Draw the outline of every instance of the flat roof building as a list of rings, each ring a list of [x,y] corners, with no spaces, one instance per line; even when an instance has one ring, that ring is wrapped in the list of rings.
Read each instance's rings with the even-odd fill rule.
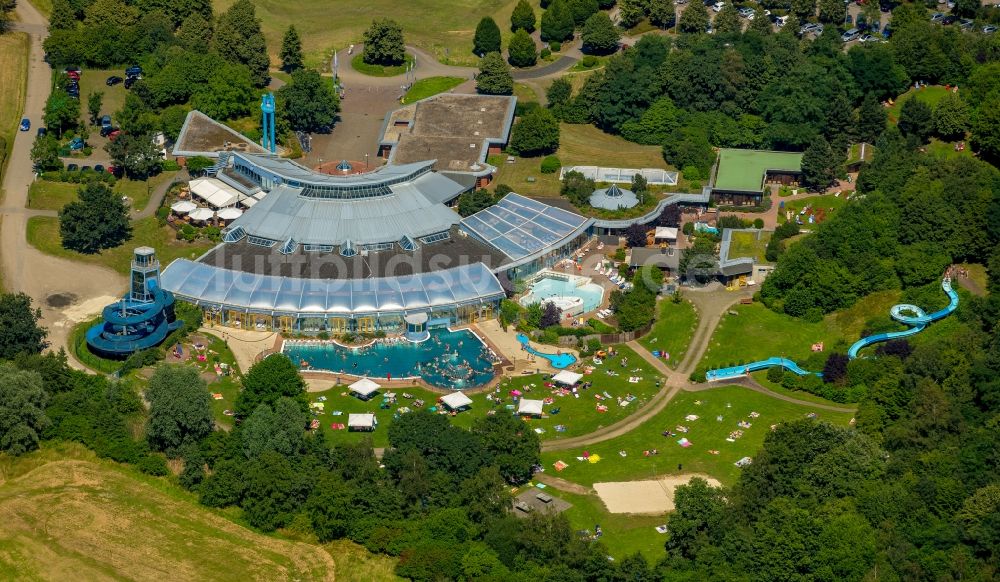
[[[713,201],[724,204],[749,205],[758,204],[761,200],[765,186],[769,181],[789,185],[797,182],[801,173],[802,153],[735,149],[720,149],[718,163],[712,188]]]

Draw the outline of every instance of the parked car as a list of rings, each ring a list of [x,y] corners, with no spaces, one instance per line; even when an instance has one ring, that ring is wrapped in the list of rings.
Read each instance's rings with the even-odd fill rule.
[[[37,130],[36,135],[39,137],[44,137],[47,133],[47,128],[45,127],[39,127]]]
[[[756,12],[752,8],[746,7],[742,7],[744,8],[740,8],[738,12],[741,17],[752,20]]]
[[[81,74],[79,71],[69,71],[65,74],[71,79],[79,81]]]
[[[141,78],[142,72],[142,68],[139,66],[133,66],[129,67],[125,70],[126,78],[132,77]]]
[[[102,129],[106,128],[110,128],[112,124],[112,120],[110,115],[103,115],[100,122]]]
[[[107,86],[113,86],[122,83],[124,79],[119,76],[111,76],[107,78],[106,83]]]
[[[782,28],[787,22],[788,16],[772,16],[771,19],[778,28]]]
[[[124,88],[127,90],[131,88],[131,87],[134,83],[136,79],[133,77],[129,77],[124,80]]]
[[[993,34],[998,31],[998,27],[994,25],[987,25],[983,27],[982,32],[985,34]]]
[[[29,131],[31,126],[31,121],[27,118],[23,118],[20,123],[19,127],[20,131]]]
[[[104,166],[100,164],[96,164],[94,167],[94,171],[97,172],[103,172],[105,171],[105,167]]]
[[[80,171],[83,172],[87,172],[92,171],[92,168],[90,166],[86,165],[82,165],[80,168]]]
[[[75,151],[78,150],[82,150],[86,145],[84,141],[81,137],[76,137],[70,142],[69,147],[70,149]]]
[[[960,28],[964,30],[968,30],[972,29],[974,25],[974,21],[972,19],[962,18],[959,23]]]
[[[958,19],[956,16],[948,14],[940,22],[940,24],[945,25],[950,25],[956,22]]]
[[[108,135],[109,141],[113,141],[121,134],[121,130],[116,128],[111,131]]]
[[[879,42],[879,38],[870,34],[863,34],[858,40],[859,44],[860,43]]]
[[[725,5],[725,2],[721,1],[717,1],[719,2],[715,2],[712,6],[712,10],[717,13],[721,11]]]
[[[845,43],[850,42],[856,40],[860,37],[860,32],[857,28],[853,28],[846,31],[842,34],[842,41]]]
[[[77,171],[79,168],[77,164],[72,164],[72,163],[67,165],[66,169],[69,171]]]
[[[819,25],[814,23],[806,23],[800,27],[799,33],[803,36],[815,32],[819,27]]]
[[[65,67],[64,72],[67,74],[71,73],[75,73],[79,74],[83,71],[78,67],[74,66],[69,66]]]
[[[944,20],[946,16],[945,14],[940,12],[935,12],[937,13],[932,14],[930,18],[930,21],[936,23],[940,23]]]

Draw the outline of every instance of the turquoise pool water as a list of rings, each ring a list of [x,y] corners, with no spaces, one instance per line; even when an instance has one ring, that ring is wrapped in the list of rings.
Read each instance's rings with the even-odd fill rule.
[[[312,368],[369,377],[376,381],[384,379],[391,373],[392,378],[421,377],[430,384],[444,388],[463,389],[485,384],[494,377],[492,361],[489,351],[479,338],[468,330],[448,331],[430,331],[430,339],[418,344],[402,341],[374,345],[363,348],[348,348],[330,342],[320,343],[297,343],[293,341],[286,342],[283,352],[295,363]]]
[[[576,358],[572,354],[564,353],[546,353],[540,352],[531,347],[529,338],[523,334],[517,334],[517,340],[523,345],[525,350],[529,353],[549,360],[553,367],[557,369],[563,369],[576,362]]]
[[[583,300],[583,312],[591,312],[597,309],[602,303],[604,291],[600,285],[588,281],[581,285],[576,284],[582,279],[578,277],[572,276],[568,280],[552,277],[543,277],[531,285],[530,292],[521,299],[522,305],[528,305],[539,302],[549,297],[556,296],[577,297]]]

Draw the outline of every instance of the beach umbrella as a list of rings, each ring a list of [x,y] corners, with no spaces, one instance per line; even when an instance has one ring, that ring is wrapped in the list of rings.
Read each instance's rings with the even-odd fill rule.
[[[518,390],[514,389],[516,390],[513,390],[509,393],[513,396],[521,396],[522,394],[522,392]]]
[[[221,220],[234,220],[242,215],[243,211],[235,207],[229,207],[221,209],[217,213],[217,217]]]
[[[205,208],[198,208],[187,215],[192,219],[190,220],[201,222],[206,222],[210,220],[214,217],[214,213],[212,210]]]
[[[179,215],[183,215],[187,214],[191,212],[197,208],[196,204],[188,200],[184,200],[173,203],[170,208],[175,213]]]

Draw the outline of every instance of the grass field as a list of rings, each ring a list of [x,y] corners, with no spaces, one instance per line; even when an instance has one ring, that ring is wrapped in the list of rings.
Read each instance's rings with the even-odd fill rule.
[[[363,54],[359,53],[352,58],[351,65],[353,69],[366,75],[378,77],[391,77],[401,75],[406,72],[406,70],[413,62],[413,56],[407,53],[404,58],[404,63],[396,66],[390,66],[374,65],[366,63],[363,58]]]
[[[949,92],[942,86],[929,86],[921,89],[910,89],[895,99],[894,104],[888,108],[888,115],[890,122],[894,123],[898,122],[900,112],[905,101],[915,96],[932,108]]]
[[[92,255],[86,255],[65,249],[61,245],[58,218],[39,216],[29,218],[27,226],[27,242],[44,253],[73,260],[106,266],[122,274],[128,274],[133,250],[136,246],[150,246],[155,249],[162,264],[168,264],[178,258],[197,258],[215,244],[202,240],[191,243],[176,240],[172,229],[168,227],[159,227],[154,217],[133,222],[133,237],[123,245]]]
[[[824,342],[826,352],[836,348],[839,342],[843,352],[849,344],[857,340],[867,321],[872,320],[889,320],[889,308],[898,301],[899,294],[895,290],[871,294],[848,309],[828,315],[820,322],[812,323],[774,312],[758,303],[734,306],[733,310],[739,315],[725,315],[714,332],[700,366],[704,368],[711,368],[763,359],[774,356],[784,356],[801,363],[813,354],[810,347],[813,343]]]
[[[955,150],[955,142],[949,142],[943,141],[937,138],[931,138],[926,147],[928,152],[939,158],[947,160],[963,157],[974,157],[972,150],[968,146],[964,149],[960,151]]]
[[[81,73],[80,83],[81,121],[89,124],[88,101],[89,95],[94,92],[99,92],[103,93],[101,113],[113,116],[123,107],[126,94],[123,83],[110,87],[106,85],[106,81],[109,76],[116,75],[123,78],[125,72],[121,69],[106,70],[96,69],[86,69]],[[99,127],[91,132],[93,137],[98,135]]]
[[[406,43],[416,45],[433,54],[440,60],[452,64],[475,66],[479,60],[472,52],[472,42],[476,25],[483,16],[491,16],[499,25],[505,47],[511,35],[509,22],[516,0],[411,0],[404,2],[389,0],[372,0],[365,2],[341,2],[334,5],[316,0],[292,3],[275,0],[255,1],[257,17],[261,19],[268,47],[274,62],[280,49],[282,36],[290,24],[295,24],[302,39],[307,67],[328,66],[332,50],[345,48],[351,44],[361,43],[363,34],[373,19],[387,17],[394,19],[402,26]],[[233,4],[235,0],[218,0],[214,3],[215,13],[219,14]],[[538,18],[541,14],[538,0],[529,0]]]
[[[844,425],[851,419],[851,414],[828,412],[779,400],[738,386],[724,386],[701,392],[681,392],[657,415],[634,430],[620,437],[586,447],[590,455],[597,454],[602,458],[597,464],[577,460],[584,450],[549,451],[542,454],[544,468],[558,477],[588,486],[596,482],[640,480],[660,475],[695,472],[705,473],[716,478],[724,484],[731,485],[737,480],[740,470],[733,463],[745,456],[753,457],[760,447],[772,424],[804,418],[809,413],[817,413],[820,419]],[[732,443],[726,440],[730,433],[739,429],[737,423],[742,420],[750,422],[752,427],[743,429],[743,436]],[[552,464],[560,459],[570,466],[556,474]],[[685,448],[676,443],[682,437],[687,438],[693,445]],[[657,455],[644,456],[643,452],[652,449],[660,451]],[[675,436],[667,437],[660,434],[667,430],[675,432]],[[698,415],[698,420],[686,421],[687,415]],[[676,431],[677,426],[689,428],[687,433]],[[758,412],[759,418],[750,418],[750,412]],[[719,455],[710,454],[709,450],[719,450]],[[622,457],[619,451],[625,451],[627,456]]]
[[[21,118],[26,89],[28,54],[30,44],[28,34],[21,32],[12,32],[0,36],[0,87],[5,88],[0,93],[0,137],[6,145],[0,153],[0,179],[2,179],[7,157],[13,146],[14,136]],[[41,123],[40,119],[32,121],[36,124]],[[4,195],[0,190],[0,201]]]
[[[791,212],[793,216],[799,214],[804,208],[809,207],[814,210],[823,210],[828,218],[838,210],[848,204],[848,200],[843,196],[824,195],[820,196],[814,196],[784,201],[784,212],[779,210],[778,215],[778,220],[779,224],[787,222],[786,213]],[[807,218],[803,217],[803,223],[807,222]]]
[[[551,489],[547,489],[551,494],[573,504],[563,513],[569,520],[574,531],[587,530],[594,531],[595,525],[600,525],[604,535],[599,539],[607,548],[609,555],[619,560],[638,551],[642,553],[651,564],[663,557],[665,536],[655,532],[654,528],[665,521],[663,516],[616,514],[609,513],[596,495],[579,495]]]
[[[466,79],[458,77],[444,76],[446,77],[430,77],[416,81],[404,96],[402,102],[405,104],[414,102],[441,93],[446,92],[463,83]]]
[[[50,181],[39,179],[31,184],[28,194],[28,208],[46,210],[59,210],[68,203],[77,199],[77,193],[81,185],[75,183]],[[176,176],[177,172],[163,172],[148,181],[148,188],[147,181],[123,179],[116,182],[114,190],[129,198],[129,206],[134,210],[142,210],[149,201],[152,191],[162,184],[169,182]]]
[[[555,155],[559,158],[563,166],[582,165],[596,165],[614,167],[651,168],[668,168],[663,159],[660,147],[635,144],[604,132],[591,125],[575,125],[562,123],[560,127],[560,146]],[[541,174],[540,167],[542,157],[534,158],[517,158],[514,164],[507,164],[500,160],[497,164],[499,168],[495,183],[505,183],[519,193],[529,195],[558,195],[560,188],[559,174]],[[528,182],[529,176],[535,182]]]
[[[0,517],[5,525],[0,530],[0,578],[12,580],[59,579],[195,579],[218,580],[275,579],[333,580],[338,565],[346,573],[355,567],[349,554],[332,555],[320,547],[258,534],[198,504],[195,497],[159,478],[150,477],[111,462],[99,460],[89,451],[77,445],[64,445],[35,452],[17,460],[0,456]]]
[[[754,258],[755,262],[760,263],[766,262],[765,257],[765,251],[773,233],[769,232],[762,232],[758,240],[756,232],[733,232],[728,257],[731,259],[747,257]]]
[[[698,323],[698,315],[693,305],[687,301],[676,303],[669,299],[664,299],[659,302],[658,315],[651,331],[637,341],[649,351],[661,351],[669,353],[670,358],[664,362],[673,369],[683,360],[694,331]]]

